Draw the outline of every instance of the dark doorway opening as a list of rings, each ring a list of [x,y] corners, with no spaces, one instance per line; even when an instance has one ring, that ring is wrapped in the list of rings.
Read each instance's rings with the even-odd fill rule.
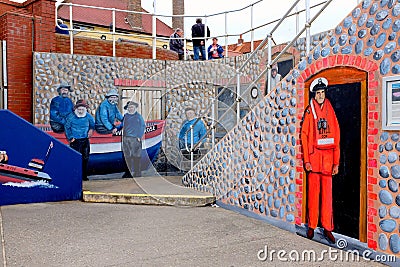
[[[278,67],[278,72],[282,77],[282,78],[286,76],[293,68],[293,59],[291,59],[287,60],[281,61],[277,63]]]
[[[360,198],[360,183],[361,175],[360,171],[361,157],[361,129],[362,125],[361,116],[361,83],[351,83],[347,84],[341,84],[329,86],[326,95],[331,102],[339,122],[341,135],[340,146],[341,147],[339,174],[333,177],[333,209],[334,231],[344,235],[359,239]]]

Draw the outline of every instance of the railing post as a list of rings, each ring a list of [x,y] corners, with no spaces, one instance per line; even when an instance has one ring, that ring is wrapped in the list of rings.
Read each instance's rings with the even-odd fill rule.
[[[309,54],[310,50],[310,45],[311,41],[310,34],[310,4],[309,0],[307,0],[305,1],[306,7],[306,21],[305,25],[306,29],[306,57]]]
[[[254,18],[252,17],[254,17],[253,10],[254,5],[251,5],[251,52],[255,51],[254,50],[254,35],[253,22]]]
[[[152,58],[155,59],[156,59],[156,44],[157,40],[156,33],[156,15],[155,17],[156,11],[156,0],[153,0],[153,9],[154,11],[152,15],[152,35],[153,41]]]
[[[298,5],[296,5],[296,36],[299,32],[299,16]]]
[[[71,30],[69,33],[70,39],[70,54],[72,55],[74,53],[73,49],[74,51],[73,38],[73,22],[72,7],[72,3],[69,3],[70,22],[70,26]]]
[[[271,71],[272,65],[271,67],[272,57],[272,36],[270,33],[268,36],[268,64],[267,68],[268,70],[267,74],[267,78],[266,78],[268,82],[267,87],[267,94],[271,92]]]
[[[187,60],[187,44],[185,36],[183,36],[184,48],[184,60]]]
[[[207,15],[205,15],[204,24],[204,38],[205,36],[204,41],[205,55],[205,59],[203,60],[208,60],[208,49],[206,48],[207,32],[208,32],[207,29]]]
[[[113,43],[113,57],[116,57],[116,51],[115,36],[115,8],[113,8],[112,13],[112,27]]]
[[[241,73],[237,72],[237,81],[236,94],[237,110],[237,124],[239,124],[240,120],[240,105],[241,99],[240,94],[241,96],[240,87],[240,74]]]
[[[212,116],[211,114],[212,120],[212,147],[216,146],[215,145],[215,126],[217,119],[216,121],[215,114],[215,103],[216,99],[214,98],[212,98],[212,104],[211,108]]]
[[[191,147],[190,151],[191,155],[191,170],[193,167],[194,156],[193,154],[194,138],[194,129],[193,131],[194,125],[192,125],[190,126],[191,138]]]
[[[228,12],[223,13],[225,14],[225,57],[228,57],[228,31],[227,33],[228,28],[227,13]]]

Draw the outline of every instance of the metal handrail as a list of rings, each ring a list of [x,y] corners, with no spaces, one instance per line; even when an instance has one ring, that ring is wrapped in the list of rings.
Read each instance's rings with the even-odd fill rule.
[[[308,26],[307,25],[301,30],[300,30],[298,34],[293,38],[291,42],[287,44],[281,52],[276,56],[274,60],[271,61],[270,65],[276,64],[279,59],[293,44],[306,30]],[[264,76],[269,69],[268,70],[268,66],[264,71],[261,72],[253,82],[249,84],[249,86],[244,90],[246,91],[255,86],[258,81]],[[310,20],[310,24],[315,21],[315,20],[323,11],[333,0],[327,0],[325,3],[325,4],[317,14]]]
[[[259,0],[242,8],[200,16],[196,15],[167,15],[154,13],[135,11],[115,8],[99,7],[87,5],[60,2],[56,2],[55,15],[55,21],[56,27],[60,28],[57,22],[58,14],[58,8],[63,5],[69,6],[70,12],[69,25],[71,26],[67,29],[70,33],[75,32],[83,32],[103,34],[111,34],[113,37],[113,56],[115,56],[115,35],[133,36],[145,39],[153,39],[153,59],[156,59],[156,48],[155,44],[157,39],[164,40],[172,39],[170,37],[156,36],[156,23],[153,23],[152,36],[141,34],[129,34],[117,32],[115,26],[115,12],[124,12],[128,14],[145,14],[153,16],[152,17],[154,21],[156,17],[203,17],[206,19],[215,16],[225,14],[225,16],[230,13],[240,12],[248,8],[252,8],[265,0]],[[73,16],[72,7],[79,7],[92,9],[107,10],[112,12],[112,32],[108,31],[96,31],[77,29],[73,29]],[[219,37],[223,37],[227,40],[228,37],[235,37],[251,32],[252,34],[251,40],[252,44],[252,51],[253,53],[254,31],[272,24],[280,20],[273,20],[273,21],[254,27],[252,24],[250,29],[241,33],[227,33],[220,35],[213,35],[208,38]],[[195,39],[204,39],[201,37],[193,38],[185,37],[179,38],[183,40],[186,47],[186,42]],[[73,54],[73,34],[70,34],[70,53]],[[304,12],[305,10],[303,9],[287,16],[288,17]],[[225,48],[226,46],[225,52],[227,58],[228,56],[228,42],[226,41]],[[319,3],[309,8],[315,8],[323,3]],[[227,24],[226,20],[224,24]]]

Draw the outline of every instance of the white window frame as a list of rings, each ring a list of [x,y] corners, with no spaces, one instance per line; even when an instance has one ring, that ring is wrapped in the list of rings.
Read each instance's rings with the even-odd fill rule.
[[[382,87],[382,130],[400,130],[400,97],[399,95],[397,100],[393,100],[393,90],[400,95],[400,80],[400,76],[391,76],[383,78]],[[394,116],[394,113],[399,114],[396,116]]]

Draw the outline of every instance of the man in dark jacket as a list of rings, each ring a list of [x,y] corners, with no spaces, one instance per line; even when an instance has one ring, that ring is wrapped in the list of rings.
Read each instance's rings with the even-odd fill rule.
[[[183,60],[184,58],[184,43],[182,39],[178,39],[182,37],[183,33],[183,31],[179,28],[177,28],[173,34],[169,37],[171,38],[169,42],[170,50],[177,52],[179,57],[179,60]]]
[[[68,96],[68,92],[72,92],[71,86],[67,84],[60,84],[57,89],[59,96],[54,97],[51,101],[50,106],[50,125],[53,131],[57,133],[64,132],[64,126],[66,117],[73,111],[73,104],[71,100]]]
[[[202,24],[202,20],[201,18],[197,18],[196,20],[196,24],[193,25],[191,30],[192,30],[193,45],[194,59],[194,60],[198,60],[199,58],[199,52],[200,52],[202,56],[202,60],[206,60],[206,56],[205,47],[206,39],[204,39],[204,37],[210,37],[210,31],[207,25],[207,35],[205,35],[205,26],[206,25]],[[200,39],[200,37],[203,37],[203,39]]]
[[[138,103],[132,101],[128,101],[124,108],[127,112],[124,116],[122,123],[118,128],[119,131],[123,127],[123,139],[122,146],[125,159],[129,170],[132,170],[132,166],[134,173],[133,177],[141,177],[141,164],[142,142],[142,138],[144,134],[145,130],[145,123],[143,118],[140,113],[137,113]],[[127,178],[130,177],[129,173],[125,173],[123,178]]]

